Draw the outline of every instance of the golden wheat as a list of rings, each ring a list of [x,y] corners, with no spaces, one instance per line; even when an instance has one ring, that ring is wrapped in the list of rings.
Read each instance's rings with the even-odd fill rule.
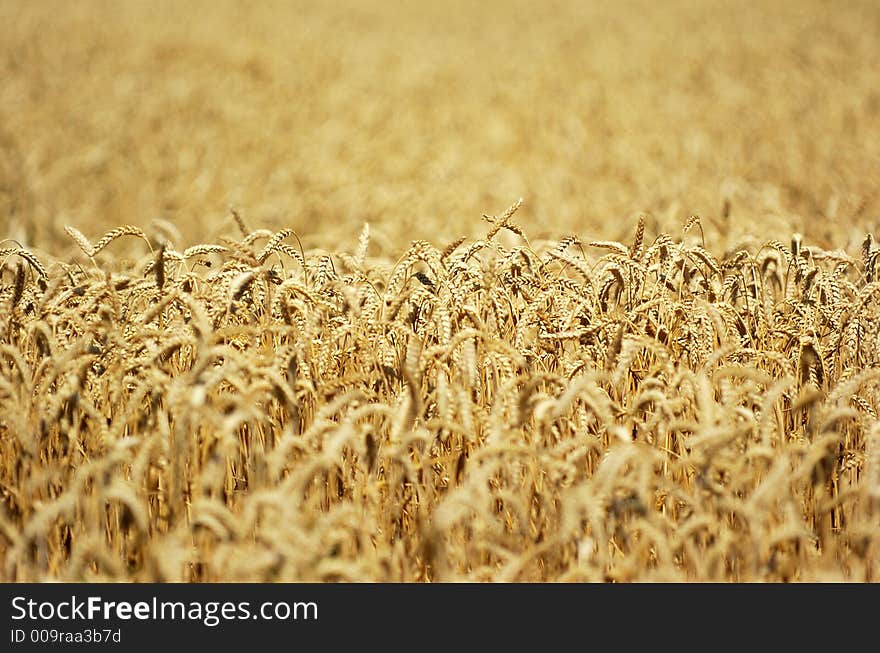
[[[4,35],[0,50],[0,488],[0,579],[8,581],[751,581],[878,580],[880,485],[880,282],[878,272],[880,102],[876,81],[878,3],[858,0],[842,8],[815,0],[742,6],[718,1],[611,4],[450,1],[389,9],[387,3],[260,3],[243,12],[238,2],[48,4],[10,0],[0,4]]]
[[[193,580],[787,580],[816,578],[837,569],[847,578],[875,580],[874,529],[878,346],[867,322],[880,308],[862,258],[803,257],[804,279],[837,279],[833,292],[812,293],[812,283],[772,285],[772,278],[755,274],[758,250],[717,255],[663,233],[646,243],[644,220],[636,224],[634,244],[593,242],[610,253],[593,260],[567,253],[576,238],[510,250],[495,242],[512,209],[463,257],[444,256],[426,241],[415,241],[395,266],[366,258],[369,230],[362,230],[353,258],[317,250],[300,252],[304,265],[284,270],[268,256],[292,230],[250,232],[228,246],[200,243],[181,255],[161,244],[152,271],[81,269],[77,278],[21,249],[9,249],[43,274],[27,275],[20,264],[5,272],[2,364],[4,576],[9,580],[60,579]],[[165,266],[198,255],[212,255],[220,270]],[[67,231],[93,262],[100,248],[72,227]],[[766,243],[794,260],[805,249],[798,238],[792,247]],[[335,273],[334,257],[351,262],[351,274]],[[133,231],[122,227],[97,241],[105,244]],[[849,364],[831,350],[844,341]],[[608,281],[618,300],[608,301]]]

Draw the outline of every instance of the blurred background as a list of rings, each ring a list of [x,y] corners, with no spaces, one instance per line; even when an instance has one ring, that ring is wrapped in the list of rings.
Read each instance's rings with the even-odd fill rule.
[[[664,230],[678,234],[689,214],[702,215],[710,250],[802,232],[819,246],[853,248],[880,220],[880,2],[801,0],[793,2],[399,2],[89,1],[2,0],[0,9],[0,234],[58,256],[73,246],[62,227],[72,224],[93,239],[121,223],[150,229],[157,218],[175,225],[182,247],[236,231],[228,210],[234,206],[252,227],[295,227],[307,247],[354,248],[362,223],[370,222],[377,249],[400,253],[413,237],[441,245],[459,236],[479,236],[488,228],[479,216],[499,213],[521,196],[526,200],[515,219],[530,237],[630,238],[639,213],[647,214],[649,234]]]

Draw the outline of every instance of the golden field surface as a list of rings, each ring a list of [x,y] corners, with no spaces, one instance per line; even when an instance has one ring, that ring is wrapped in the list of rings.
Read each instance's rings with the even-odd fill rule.
[[[0,418],[0,581],[876,581],[880,572],[880,248],[873,240],[880,224],[880,6],[875,2],[350,2],[5,2],[0,3]]]

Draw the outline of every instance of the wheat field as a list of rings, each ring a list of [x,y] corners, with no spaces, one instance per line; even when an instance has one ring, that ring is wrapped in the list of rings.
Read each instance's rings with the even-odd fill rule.
[[[880,227],[880,6],[875,2],[443,2],[110,2],[6,1],[0,4],[0,294],[0,581],[769,582],[876,581],[880,572],[880,247],[873,238]]]

